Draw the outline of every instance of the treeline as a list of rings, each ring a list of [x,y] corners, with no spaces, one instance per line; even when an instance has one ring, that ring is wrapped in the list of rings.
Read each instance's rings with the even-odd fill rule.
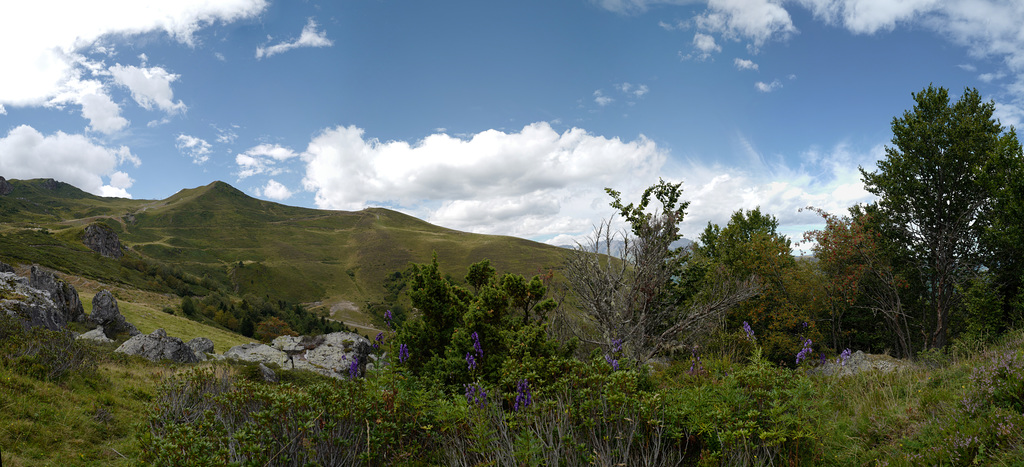
[[[336,332],[351,331],[341,322],[335,321],[308,310],[300,304],[293,304],[282,301],[272,301],[249,295],[237,301],[226,295],[219,293],[213,293],[201,298],[184,297],[181,302],[180,309],[183,315],[195,320],[211,322],[224,328],[245,336],[267,341],[282,335],[317,335]]]

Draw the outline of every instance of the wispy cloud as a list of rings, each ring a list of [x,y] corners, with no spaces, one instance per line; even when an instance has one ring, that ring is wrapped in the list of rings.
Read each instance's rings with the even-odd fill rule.
[[[783,87],[782,83],[777,79],[776,79],[769,83],[761,82],[760,81],[755,83],[755,88],[759,91],[763,93],[767,93],[772,92]]]
[[[759,65],[750,60],[746,59],[734,58],[734,64],[738,70],[751,70],[758,71]]]
[[[206,140],[192,136],[183,134],[179,134],[176,139],[175,147],[184,155],[190,157],[195,164],[199,165],[203,164],[209,160],[209,156],[212,152],[212,147]]]
[[[284,42],[267,47],[257,47],[255,55],[257,59],[268,57],[301,47],[328,47],[333,45],[333,41],[327,38],[325,31],[319,31],[316,23],[311,17],[303,29],[299,38],[289,42]]]

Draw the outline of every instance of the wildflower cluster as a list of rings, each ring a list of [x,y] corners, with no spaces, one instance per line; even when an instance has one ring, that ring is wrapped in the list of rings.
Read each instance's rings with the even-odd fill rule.
[[[751,327],[749,323],[745,320],[743,323],[743,330],[746,335],[747,339],[751,341],[756,341],[756,338],[754,332]]]
[[[797,353],[796,358],[796,364],[799,364],[810,356],[812,352],[812,340],[808,338],[803,341],[803,348]]]
[[[476,405],[481,408],[485,407],[487,404],[487,392],[483,387],[474,383],[465,385],[465,396],[468,404],[472,405]]]
[[[514,411],[518,412],[520,408],[524,408],[532,404],[532,395],[528,381],[524,379],[520,381],[517,387],[517,393],[513,408]]]
[[[357,377],[359,372],[359,359],[357,355],[353,360],[349,367],[349,376],[353,379]]]
[[[393,321],[392,323],[393,318],[392,313],[390,309],[387,309],[385,313],[385,319],[387,323],[387,324],[390,328],[394,328]]]
[[[691,350],[691,366],[689,370],[689,375],[696,375],[704,372],[704,368],[701,361],[701,357],[697,346],[694,346]]]
[[[623,343],[622,339],[612,339],[612,347],[611,354],[605,354],[604,356],[606,361],[609,366],[611,366],[613,371],[617,371],[619,368],[619,362],[617,358],[621,353]]]
[[[409,359],[409,355],[408,346],[404,343],[400,345],[399,354],[399,362],[402,363]]]
[[[609,366],[611,366],[613,371],[617,371],[619,368],[618,360],[617,359],[613,359],[611,355],[607,354],[604,355],[605,359]]]
[[[465,358],[465,359],[467,363],[467,368],[471,371],[476,369],[477,365],[476,359],[474,357],[473,353],[469,352],[467,352]]]
[[[851,351],[849,348],[845,348],[847,349],[843,350],[837,359],[837,363],[841,365],[841,366],[845,366],[845,364],[850,357],[851,355]]]
[[[372,345],[374,349],[379,349],[380,347],[383,343],[383,332],[379,332],[376,337],[375,336],[374,342]]]

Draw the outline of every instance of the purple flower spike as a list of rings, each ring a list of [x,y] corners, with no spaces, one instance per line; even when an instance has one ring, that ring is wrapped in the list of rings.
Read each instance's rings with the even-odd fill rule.
[[[355,357],[350,365],[349,372],[350,378],[354,379],[358,376],[359,368],[359,357]]]
[[[606,354],[605,353],[605,358],[607,363],[612,367],[613,371],[617,371],[619,368],[618,360],[617,359],[613,359],[610,355]]]
[[[381,344],[383,343],[383,332],[381,332],[375,337],[373,347],[375,349],[379,349]]]
[[[623,339],[614,339],[612,342],[613,350],[611,350],[615,353],[620,353],[622,350]]]
[[[471,336],[474,342],[473,347],[474,351],[476,351],[479,358],[483,358],[483,353],[482,346],[480,342],[478,332],[473,332]]]
[[[405,343],[400,345],[399,354],[399,359],[400,363],[403,363],[410,358],[409,357],[408,347]]]
[[[532,404],[532,396],[528,381],[524,379],[520,381],[517,387],[517,393],[513,409],[518,412],[520,408],[524,408]]]
[[[843,350],[839,357],[837,359],[837,363],[841,363],[841,366],[845,366],[845,364],[849,358],[850,358],[852,353],[850,349],[848,348],[844,350]]]
[[[752,329],[748,322],[744,321],[743,324],[743,329],[748,339],[752,341],[756,341],[756,338]]]
[[[466,359],[468,369],[472,371],[476,369],[476,360],[473,355],[472,353],[468,352],[466,354],[465,361]]]
[[[803,347],[796,356],[796,364],[798,364],[802,361],[806,359],[812,352],[812,342],[809,338],[804,340]]]

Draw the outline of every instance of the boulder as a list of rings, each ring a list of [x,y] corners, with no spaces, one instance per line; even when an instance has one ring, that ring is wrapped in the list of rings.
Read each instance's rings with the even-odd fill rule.
[[[6,263],[0,262],[0,273],[10,273],[15,274],[16,272],[14,268]]]
[[[132,337],[117,348],[115,352],[142,356],[152,361],[169,360],[180,363],[195,363],[200,361],[193,351],[180,338],[167,336],[166,332],[162,329],[158,329],[148,335],[139,334]]]
[[[12,272],[0,272],[0,311],[12,316],[18,317],[24,325],[30,327],[41,326],[54,331],[59,331],[66,328],[67,318],[64,312],[57,308],[51,299],[49,293],[31,286],[29,279],[17,276]]]
[[[270,383],[275,383],[280,382],[275,372],[268,367],[261,363],[260,363],[258,367],[262,378],[265,382]]]
[[[188,347],[192,350],[199,359],[203,361],[207,360],[207,354],[214,354],[214,343],[210,339],[203,337],[196,337],[187,343]]]
[[[882,373],[888,373],[904,369],[910,366],[910,363],[895,358],[888,355],[878,354],[866,354],[862,351],[857,350],[845,362],[831,359],[820,365],[808,371],[809,374],[819,374],[829,376],[833,375],[840,376],[847,376],[868,371],[878,371]]]
[[[100,343],[111,343],[115,341],[109,338],[105,335],[101,326],[100,326],[92,330],[77,336],[76,339],[91,340]]]
[[[105,257],[116,259],[120,259],[123,255],[121,244],[117,235],[111,228],[105,225],[96,223],[86,226],[82,240],[83,244],[92,250],[97,252]]]
[[[89,320],[98,325],[103,327],[106,336],[113,339],[117,334],[125,332],[132,336],[136,336],[140,334],[137,328],[126,320],[120,312],[116,300],[109,291],[103,290],[95,295],[92,302],[93,306],[92,312],[89,316]]]
[[[8,195],[13,192],[14,188],[4,177],[0,176],[0,196],[4,196]]]
[[[250,343],[233,347],[224,353],[224,357],[245,361],[267,364],[276,364],[282,367],[288,367],[288,355],[284,352],[273,348],[265,344]]]
[[[30,285],[35,288],[47,292],[52,302],[65,317],[65,322],[84,321],[85,316],[83,307],[76,289],[68,283],[58,277],[53,273],[34,265],[31,268],[31,278]]]

